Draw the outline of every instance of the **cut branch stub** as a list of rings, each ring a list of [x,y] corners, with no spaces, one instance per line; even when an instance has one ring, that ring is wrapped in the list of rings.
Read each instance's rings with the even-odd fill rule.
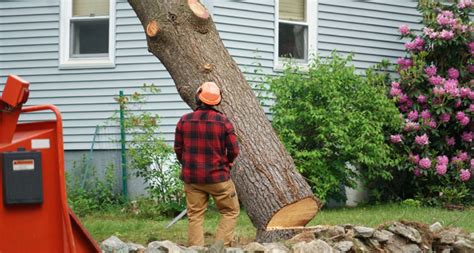
[[[207,20],[209,17],[209,13],[207,9],[197,0],[188,0],[188,5],[190,9],[191,9],[195,16],[201,19]]]
[[[150,37],[155,37],[160,31],[161,30],[157,21],[155,20],[151,20],[153,21],[149,22],[146,28],[146,34]]]

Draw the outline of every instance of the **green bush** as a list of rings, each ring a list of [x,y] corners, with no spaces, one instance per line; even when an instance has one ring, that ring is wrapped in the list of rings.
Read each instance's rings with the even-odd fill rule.
[[[124,198],[115,192],[115,168],[112,163],[108,165],[105,170],[104,179],[100,180],[96,173],[96,168],[88,164],[85,155],[80,161],[74,161],[71,171],[66,174],[67,189],[68,197],[68,204],[78,216],[84,216],[96,211],[105,210],[124,203]],[[83,178],[85,174],[90,175],[86,178]]]
[[[172,147],[166,143],[164,139],[159,136],[159,116],[142,109],[147,100],[147,96],[155,94],[159,92],[153,85],[144,85],[142,92],[136,92],[129,96],[117,100],[124,109],[124,114],[125,118],[124,122],[126,134],[130,139],[127,143],[127,156],[129,159],[129,166],[136,176],[143,178],[147,185],[146,188],[150,198],[156,206],[155,210],[159,210],[163,214],[173,214],[185,208],[185,201],[182,182],[179,178],[180,169],[180,165],[173,157],[174,152]]]
[[[366,183],[377,178],[391,178],[391,174],[387,168],[395,166],[398,161],[386,139],[386,131],[400,130],[401,122],[397,108],[386,98],[383,86],[373,84],[378,80],[376,75],[372,73],[370,82],[356,73],[354,67],[347,64],[352,60],[351,56],[344,58],[333,52],[331,58],[325,59],[317,58],[310,63],[308,69],[304,71],[292,64],[288,64],[281,75],[270,78],[263,87],[270,95],[276,97],[270,111],[273,113],[273,126],[288,150],[294,159],[298,169],[308,180],[316,195],[323,200],[330,198],[341,200],[345,198],[343,186],[356,187],[355,181],[359,179]],[[356,169],[349,169],[349,164],[353,165]]]

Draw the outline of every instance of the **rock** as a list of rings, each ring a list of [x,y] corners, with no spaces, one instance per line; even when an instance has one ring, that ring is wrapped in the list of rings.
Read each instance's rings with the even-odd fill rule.
[[[472,241],[474,241],[474,232],[469,234],[469,239]]]
[[[228,253],[244,253],[244,250],[240,248],[225,248],[225,251],[223,252]]]
[[[129,242],[127,243],[128,249],[128,253],[144,253],[146,248],[142,245]]]
[[[350,251],[354,245],[355,244],[351,241],[340,241],[335,244],[334,248],[339,251],[344,253]]]
[[[356,238],[353,240],[354,246],[353,245],[354,252],[359,253],[363,253],[370,252],[369,248],[360,240]]]
[[[116,236],[112,236],[102,242],[100,246],[104,253],[128,253],[129,251],[127,244],[122,241],[117,237]]]
[[[298,234],[289,240],[288,241],[289,243],[294,244],[295,244],[299,242],[308,242],[312,241],[316,239],[314,233],[309,231],[306,231],[299,234]]]
[[[343,238],[345,235],[345,230],[343,226],[333,226],[328,228],[324,231],[319,232],[321,233],[315,233],[316,237],[319,239],[323,238],[332,239],[332,240],[335,239]]]
[[[190,250],[191,250],[198,253],[206,253],[208,249],[206,247],[196,246],[192,246],[187,249]]]
[[[287,247],[280,243],[265,243],[263,244],[267,250],[268,253],[285,253],[289,252],[289,249]]]
[[[209,247],[208,252],[211,253],[224,253],[225,249],[224,245],[224,241],[222,240],[217,240]]]
[[[321,240],[317,239],[312,241],[308,243],[304,242],[300,242],[294,245],[293,244],[292,251],[294,253],[316,253],[314,252],[323,253],[333,253],[334,251],[331,246],[330,246],[325,242]]]
[[[456,253],[470,253],[474,252],[474,243],[471,241],[463,239],[459,239],[461,240],[456,241],[453,246],[455,250]]]
[[[421,253],[422,251],[419,247],[418,245],[414,244],[406,244],[408,245],[403,245],[401,249],[403,250],[400,252],[407,253]]]
[[[354,227],[355,236],[357,237],[366,238],[371,238],[374,233],[375,229],[367,227],[357,226]]]
[[[166,240],[167,241],[156,241],[149,243],[147,248],[144,253],[181,253],[185,252],[179,247],[177,245],[170,241]]]
[[[250,253],[268,253],[266,247],[261,244],[256,242],[252,242],[244,247],[244,251]]]
[[[379,242],[383,243],[388,241],[390,238],[390,237],[394,235],[394,234],[389,231],[385,230],[376,230],[373,235],[373,238]]]
[[[445,230],[445,231],[440,232],[437,237],[439,238],[439,242],[442,244],[453,244],[455,241],[456,235],[453,231],[449,230]]]
[[[419,231],[412,227],[404,225],[404,224],[397,222],[396,222],[389,226],[388,230],[394,233],[402,236],[412,241],[412,242],[421,243],[422,241],[421,235],[420,235]]]
[[[437,222],[433,224],[429,227],[429,229],[432,233],[436,233],[442,230],[443,228],[443,227],[440,222]]]

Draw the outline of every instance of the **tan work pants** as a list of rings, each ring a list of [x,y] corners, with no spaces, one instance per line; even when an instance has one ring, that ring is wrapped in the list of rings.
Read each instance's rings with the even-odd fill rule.
[[[187,206],[187,212],[189,224],[188,227],[188,238],[189,246],[204,246],[204,231],[203,227],[204,219],[204,215],[208,205],[209,194],[212,196],[221,215],[220,222],[216,234],[216,240],[223,240],[225,246],[229,247],[231,245],[238,216],[240,212],[240,208],[234,184],[231,179],[227,181],[211,184],[184,184],[184,189],[186,194]]]

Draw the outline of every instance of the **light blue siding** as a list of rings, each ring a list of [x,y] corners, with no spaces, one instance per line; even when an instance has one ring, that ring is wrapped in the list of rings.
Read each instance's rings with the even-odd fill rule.
[[[121,89],[127,94],[137,91],[143,83],[153,83],[161,89],[161,93],[150,97],[149,102],[145,108],[161,116],[161,130],[166,140],[172,141],[175,125],[179,117],[190,110],[178,94],[172,80],[162,64],[147,51],[145,35],[137,17],[126,1],[118,0],[116,7],[116,67],[100,69],[59,69],[59,0],[0,2],[0,82],[4,82],[9,73],[20,75],[31,82],[31,95],[28,105],[50,103],[57,105],[63,113],[64,121],[65,148],[69,150],[84,150],[90,147],[96,126],[105,122],[118,107],[114,99]],[[393,3],[388,4],[383,1],[373,1],[367,2],[320,0],[318,6],[318,53],[326,57],[334,49],[345,54],[355,52],[355,65],[359,68],[366,68],[385,58],[395,59],[403,54],[403,42],[398,41],[397,27],[402,23],[408,23],[412,28],[420,27],[416,22],[420,19],[413,2]],[[260,76],[253,74],[255,69],[267,74],[274,74],[275,0],[263,0],[234,1],[226,0],[206,0],[206,4],[211,7],[213,19],[227,49],[252,82]],[[111,140],[117,137],[117,127],[105,130],[107,138],[101,138],[96,148],[116,148]],[[26,120],[40,120],[50,118],[49,113],[38,113],[21,119]]]
[[[421,15],[416,11],[416,2],[407,0],[401,1],[344,1],[320,0],[318,6],[318,53],[323,56],[328,56],[334,49],[343,54],[355,53],[354,64],[358,69],[365,69],[379,62],[383,59],[388,59],[394,62],[399,57],[404,56],[403,45],[404,42],[399,39],[398,27],[402,24],[408,24],[414,31],[420,28]]]

